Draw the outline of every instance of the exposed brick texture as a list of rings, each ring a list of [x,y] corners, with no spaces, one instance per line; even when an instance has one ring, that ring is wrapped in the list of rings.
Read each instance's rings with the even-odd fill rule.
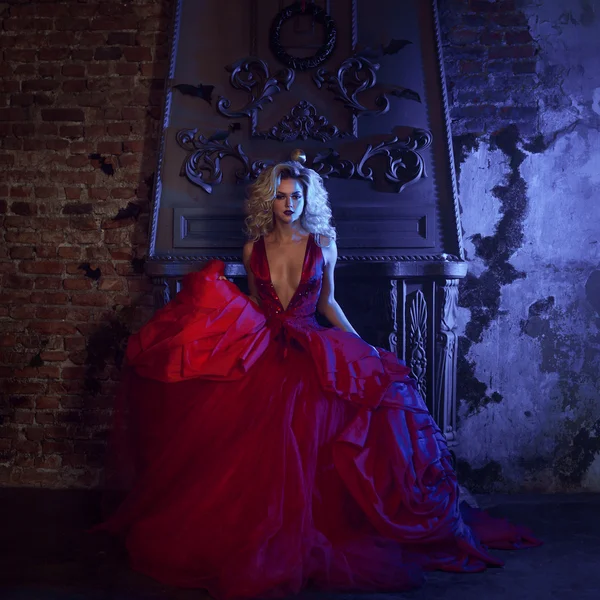
[[[1,226],[0,261],[0,392],[0,485],[92,486],[97,483],[118,373],[115,362],[127,333],[146,320],[152,310],[147,279],[140,272],[140,259],[145,255],[149,206],[168,53],[168,32],[172,2],[156,0],[107,0],[103,2],[10,0],[0,5],[1,32],[0,91],[0,216]],[[112,220],[130,201],[143,206],[139,219]],[[101,167],[110,163],[115,173],[109,176]]]
[[[522,135],[529,136],[538,133],[536,91],[538,80],[536,72],[538,48],[530,34],[527,19],[514,0],[439,0],[440,19],[443,32],[444,55],[453,133],[456,137],[465,134],[490,134],[513,124],[517,126]]]
[[[2,24],[0,74],[0,213],[1,224],[0,263],[0,385],[0,485],[93,486],[97,483],[119,372],[114,363],[128,334],[151,314],[149,283],[140,270],[146,249],[149,206],[168,53],[167,33],[173,4],[172,0],[38,1],[9,0],[0,5]],[[523,134],[536,131],[536,47],[528,31],[527,22],[513,0],[439,0],[454,135],[489,133],[516,122]],[[114,216],[131,201],[143,205],[138,220],[113,220]]]

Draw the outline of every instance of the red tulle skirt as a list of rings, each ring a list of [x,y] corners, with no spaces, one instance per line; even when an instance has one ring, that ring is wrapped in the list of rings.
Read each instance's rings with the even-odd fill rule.
[[[355,335],[320,327],[309,314],[266,315],[228,282],[215,281],[215,270],[199,274],[175,300],[132,339],[119,402],[113,448],[119,482],[131,488],[117,510],[98,529],[124,536],[133,568],[169,585],[206,589],[218,599],[286,596],[309,585],[328,590],[401,591],[421,584],[424,571],[436,569],[471,573],[502,564],[487,548],[517,548],[539,544],[530,532],[459,503],[458,487],[446,442],[415,388],[408,369],[391,354],[371,347]]]

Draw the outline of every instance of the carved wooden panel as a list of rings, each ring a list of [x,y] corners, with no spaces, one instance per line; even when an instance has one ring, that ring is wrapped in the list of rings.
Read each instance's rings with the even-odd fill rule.
[[[222,0],[176,0],[170,67],[167,81],[146,272],[152,277],[157,308],[178,293],[181,278],[214,256],[226,262],[226,274],[245,290],[245,274],[241,260],[244,187],[271,162],[289,159],[293,149],[302,148],[310,165],[325,179],[338,232],[337,296],[352,323],[368,342],[390,349],[408,363],[434,417],[451,443],[455,440],[456,406],[456,315],[457,281],[466,274],[462,245],[440,39],[435,0],[327,0],[292,2],[285,0],[227,0],[227,11]]]
[[[433,416],[451,445],[456,444],[456,372],[458,279],[449,279],[441,277],[423,278],[396,278],[387,276],[361,277],[349,277],[348,272],[338,279],[338,296],[349,319],[363,338],[373,345],[391,350],[411,368],[411,373]],[[156,306],[160,307],[167,303],[180,289],[181,277],[154,277]],[[234,276],[233,280],[247,293],[245,277]]]
[[[219,214],[209,213],[201,209],[181,208],[174,208],[173,212],[174,218],[174,246],[178,248],[196,248],[200,242],[207,249],[213,248],[216,252],[226,247],[228,252],[236,252],[244,242],[242,231],[239,227],[239,216],[236,210],[223,211]]]
[[[310,165],[326,179],[339,238],[340,257],[349,260],[373,256],[376,261],[399,256],[462,260],[462,253],[437,17],[434,0],[321,0],[294,3],[281,0],[228,0],[227,12],[222,10],[222,0],[177,0],[152,224],[150,246],[150,260],[205,258],[216,255],[239,261],[244,189],[270,162],[289,159],[292,149],[302,147]],[[202,217],[216,227],[203,227],[199,221]]]

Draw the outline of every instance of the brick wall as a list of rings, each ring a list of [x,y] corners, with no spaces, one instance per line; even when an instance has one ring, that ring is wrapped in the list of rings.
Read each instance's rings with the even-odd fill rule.
[[[147,281],[142,272],[147,235],[148,215],[167,60],[170,1],[138,0],[9,2],[1,3],[0,68],[0,218],[1,222],[0,269],[2,280],[0,311],[0,485],[91,486],[97,479],[118,371],[116,365],[129,331],[146,318],[151,308]],[[133,216],[115,220],[120,210],[129,207]]]
[[[531,136],[537,134],[538,100],[535,90],[538,86],[537,65],[537,47],[530,34],[526,15],[518,9],[516,0],[438,0],[443,37],[446,76],[448,84],[453,136],[488,134],[493,133],[514,124],[522,135]]]
[[[147,234],[148,212],[167,59],[171,1],[111,0],[103,2],[53,1],[21,2],[14,0],[0,4],[2,22],[0,82],[0,218],[2,222],[0,337],[0,485],[93,486],[97,481],[118,373],[117,367],[128,333],[146,318],[151,310],[148,282],[142,272]],[[459,147],[467,137],[488,134],[514,124],[526,135],[536,133],[536,48],[529,35],[526,21],[513,0],[439,0],[453,128]],[[115,219],[120,210],[132,205],[137,217]]]

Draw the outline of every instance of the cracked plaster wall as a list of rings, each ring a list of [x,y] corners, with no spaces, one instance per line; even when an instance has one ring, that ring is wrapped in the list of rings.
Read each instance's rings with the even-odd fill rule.
[[[459,178],[465,246],[469,262],[469,275],[461,286],[459,392],[459,472],[467,484],[478,491],[600,491],[600,50],[600,1],[541,0],[516,3],[527,19],[529,30],[537,47],[536,85],[530,92],[539,110],[531,131],[509,126],[488,134],[472,134],[458,138]]]

